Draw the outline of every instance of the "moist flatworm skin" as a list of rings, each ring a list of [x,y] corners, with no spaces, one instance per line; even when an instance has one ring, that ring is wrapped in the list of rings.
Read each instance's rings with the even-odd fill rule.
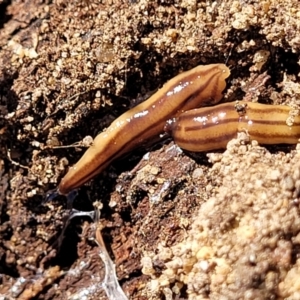
[[[300,137],[300,116],[295,116],[292,127],[286,124],[291,108],[287,106],[275,105],[268,105],[256,103],[239,101],[238,105],[244,107],[244,112],[238,111],[236,102],[220,104],[212,107],[208,107],[190,110],[183,113],[179,116],[167,122],[165,130],[171,134],[176,144],[180,147],[188,151],[199,152],[226,148],[227,143],[236,136],[238,132],[245,131],[249,135],[252,140],[256,140],[261,144],[296,144]]]
[[[159,90],[147,100],[126,112],[119,117],[109,126],[107,130],[99,134],[95,139],[93,145],[89,148],[75,165],[71,167],[60,183],[58,189],[59,194],[67,195],[71,191],[79,187],[98,174],[109,165],[112,161],[135,148],[142,143],[163,132],[165,122],[172,117],[176,117],[184,111],[198,107],[216,104],[222,97],[222,92],[226,85],[225,79],[230,75],[230,71],[226,65],[222,64],[213,64],[209,65],[201,65],[180,74],[170,80]]]

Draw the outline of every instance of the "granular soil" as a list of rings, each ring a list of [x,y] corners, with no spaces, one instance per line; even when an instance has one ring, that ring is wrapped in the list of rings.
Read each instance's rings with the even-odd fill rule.
[[[225,63],[231,71],[223,101],[245,100],[264,103],[290,105],[296,112],[300,104],[300,5],[298,0],[246,0],[202,1],[190,0],[138,1],[99,0],[75,1],[16,1],[0,0],[0,275],[0,299],[108,299],[101,285],[106,270],[99,256],[99,246],[95,241],[95,223],[87,217],[73,218],[65,229],[69,211],[64,196],[42,204],[48,191],[55,188],[69,167],[79,159],[92,139],[122,113],[137,104],[178,73],[200,64]],[[82,187],[73,205],[77,210],[92,211],[94,202],[102,202],[100,221],[104,243],[115,265],[120,285],[129,299],[300,299],[300,223],[299,204],[300,182],[300,145],[287,146],[281,145],[267,146],[259,145],[242,133],[229,143],[226,150],[197,154],[182,152],[170,138],[150,146],[142,146],[114,163],[98,176]]]

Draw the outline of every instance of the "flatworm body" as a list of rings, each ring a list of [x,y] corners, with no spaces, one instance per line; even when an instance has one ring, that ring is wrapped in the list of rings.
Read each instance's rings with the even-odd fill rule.
[[[292,126],[287,125],[287,121],[291,108],[287,106],[275,105],[268,105],[243,101],[220,104],[212,107],[208,107],[190,110],[183,113],[179,116],[168,121],[165,130],[170,133],[178,146],[186,150],[197,152],[207,151],[225,148],[228,142],[236,136],[238,132],[244,131],[249,134],[250,138],[257,141],[262,144],[296,144],[300,137],[300,116],[295,116],[294,121]]]
[[[66,195],[82,185],[105,169],[113,160],[127,153],[138,146],[163,132],[166,121],[172,117],[177,116],[187,110],[203,106],[216,104],[222,97],[222,92],[226,85],[225,79],[230,75],[230,70],[223,64],[213,64],[209,65],[201,65],[180,74],[170,80],[159,90],[147,100],[126,112],[119,117],[109,126],[107,130],[99,134],[95,139],[93,145],[89,148],[75,165],[71,167],[60,183],[56,193]]]

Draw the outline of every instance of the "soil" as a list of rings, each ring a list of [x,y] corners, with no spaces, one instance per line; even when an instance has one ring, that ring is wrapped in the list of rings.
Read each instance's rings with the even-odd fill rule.
[[[300,105],[300,5],[298,0],[225,1],[167,0],[157,1],[135,0],[38,1],[34,0],[17,1],[0,0],[0,295],[0,299],[108,299],[102,285],[106,269],[100,257],[101,248],[96,228],[100,228],[105,246],[116,267],[118,281],[129,299],[300,299],[300,145],[259,145],[244,133],[228,143],[227,149],[199,154],[188,153],[178,148],[170,138],[149,146],[143,146],[111,164],[106,170],[79,189],[73,208],[80,211],[93,211],[95,203],[101,203],[101,216],[94,221],[85,215],[69,220],[70,208],[63,195],[45,203],[46,194],[56,188],[64,174],[82,155],[94,137],[125,111],[142,101],[172,77],[199,64],[225,63],[231,70],[222,102],[244,100],[263,103],[290,105],[296,112]]]

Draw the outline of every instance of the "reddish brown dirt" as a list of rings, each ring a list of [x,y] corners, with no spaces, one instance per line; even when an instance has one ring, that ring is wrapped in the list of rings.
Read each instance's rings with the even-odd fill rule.
[[[0,289],[0,298],[7,299],[73,299],[83,291],[89,291],[86,299],[107,299],[100,285],[104,275],[104,267],[99,255],[99,246],[94,242],[95,224],[87,217],[73,218],[62,237],[62,230],[69,214],[65,198],[61,197],[42,205],[46,193],[56,187],[68,168],[78,160],[85,150],[84,137],[94,137],[122,113],[174,76],[199,64],[225,63],[232,69],[223,101],[243,99],[271,104],[288,104],[298,108],[300,91],[299,79],[300,45],[299,39],[300,11],[298,0],[274,1],[143,1],[29,1],[0,1]],[[89,212],[97,200],[103,203],[100,220],[104,242],[116,266],[119,282],[129,299],[284,299],[300,299],[297,289],[299,285],[299,200],[298,151],[293,147],[272,147],[265,149],[242,139],[235,140],[227,150],[212,155],[209,160],[205,153],[196,156],[181,152],[170,139],[149,148],[144,146],[109,166],[104,172],[80,189],[74,208]],[[256,238],[252,237],[254,223],[259,221]],[[257,217],[260,210],[265,218]],[[194,232],[207,233],[200,237]],[[182,266],[177,264],[182,257]]]

